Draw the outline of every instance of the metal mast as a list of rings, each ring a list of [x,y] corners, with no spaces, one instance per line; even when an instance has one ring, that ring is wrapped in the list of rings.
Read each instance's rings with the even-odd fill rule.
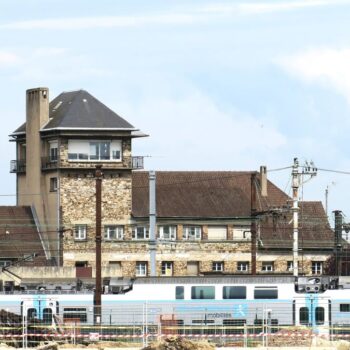
[[[150,258],[150,276],[155,277],[156,275],[156,175],[155,171],[150,171],[149,174],[149,216],[150,238],[149,242]]]
[[[299,164],[297,158],[294,158],[294,161],[292,171],[292,183],[293,201],[293,205],[292,209],[293,215],[293,275],[297,277],[298,275],[298,238],[299,234],[298,227],[298,218],[299,208],[298,201],[299,179],[299,175],[298,170]]]
[[[100,165],[96,167],[95,175],[96,183],[96,234],[95,238],[96,244],[96,267],[95,269],[96,273],[95,282],[94,305],[94,324],[101,324],[101,298],[102,290],[101,267],[101,221],[102,203],[101,199],[102,193],[102,168]]]

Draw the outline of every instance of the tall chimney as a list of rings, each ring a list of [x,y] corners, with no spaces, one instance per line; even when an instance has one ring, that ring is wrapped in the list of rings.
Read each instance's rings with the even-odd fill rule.
[[[37,194],[42,192],[40,190],[41,172],[41,164],[42,148],[41,144],[40,129],[49,121],[49,92],[48,88],[36,88],[34,89],[30,89],[26,91],[26,183],[27,191]],[[40,196],[30,196],[33,199]],[[31,205],[35,203],[27,203],[27,205]]]
[[[263,197],[267,197],[267,170],[266,166],[260,166],[260,178],[261,196]]]

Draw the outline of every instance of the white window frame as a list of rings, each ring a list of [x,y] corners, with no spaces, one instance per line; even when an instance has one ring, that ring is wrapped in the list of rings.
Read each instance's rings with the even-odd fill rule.
[[[241,226],[237,227],[233,227],[233,240],[251,240],[251,235],[250,228],[248,227],[244,227]]]
[[[202,230],[201,226],[184,226],[183,229],[183,240],[201,240],[202,234]]]
[[[49,158],[50,162],[56,162],[58,159],[58,141],[56,140],[54,141],[49,141]]]
[[[264,272],[273,272],[274,270],[274,262],[272,261],[264,261],[263,260],[262,265],[261,271]]]
[[[224,262],[222,261],[216,261],[212,262],[212,271],[217,272],[223,272],[224,270]]]
[[[162,261],[161,266],[161,275],[164,276],[172,276],[173,274],[173,262],[169,261]]]
[[[159,239],[166,240],[176,240],[176,236],[177,228],[175,225],[161,225],[163,226],[159,226]]]
[[[227,226],[217,226],[211,225],[213,226],[208,226],[208,241],[223,241],[227,240]],[[213,235],[214,231],[216,233]],[[224,235],[221,235],[222,234]]]
[[[133,227],[132,239],[135,240],[148,240],[149,238],[149,228],[146,226],[137,226]]]
[[[140,277],[145,276],[147,276],[147,262],[138,262],[140,261],[136,262],[135,271],[135,275]]]
[[[237,262],[237,271],[242,272],[248,272],[249,270],[249,262],[247,261],[241,261]]]
[[[74,238],[76,241],[80,241],[88,239],[87,238],[87,225],[83,224],[76,224],[74,228]]]
[[[312,274],[315,275],[321,275],[323,272],[323,262],[321,261],[312,261]]]
[[[122,144],[121,140],[74,140],[68,140],[68,161],[73,162],[122,162]],[[101,146],[103,144],[108,145],[109,151],[109,158],[105,159],[101,158],[102,157]],[[98,155],[96,155],[92,152],[93,148],[97,144],[99,144],[98,151]]]
[[[57,192],[58,188],[58,178],[56,177],[52,177],[49,179],[50,183],[50,192]]]
[[[106,241],[121,240],[123,239],[124,235],[124,227],[120,225],[105,225],[104,228],[104,238]]]

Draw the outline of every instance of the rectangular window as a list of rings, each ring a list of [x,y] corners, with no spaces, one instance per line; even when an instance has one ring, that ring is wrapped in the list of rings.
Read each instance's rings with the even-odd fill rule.
[[[274,270],[274,262],[270,261],[266,262],[262,262],[262,271],[265,272],[273,272]]]
[[[277,287],[255,287],[254,292],[254,299],[278,299],[278,291]]]
[[[224,269],[224,263],[222,262],[213,262],[212,265],[212,271],[217,272],[222,272]]]
[[[249,270],[249,262],[244,262],[244,261],[242,262],[238,262],[237,265],[237,271],[240,272],[248,272]]]
[[[172,226],[167,225],[163,226],[159,226],[159,237],[160,239],[169,240],[176,240],[176,226]]]
[[[149,239],[149,231],[148,227],[144,226],[137,226],[133,228],[132,238],[136,240],[142,240]]]
[[[111,141],[109,140],[68,140],[68,159],[77,161],[81,160],[86,161],[121,161],[121,140],[115,140]]]
[[[74,239],[77,240],[86,240],[87,236],[87,225],[75,225],[74,230]]]
[[[191,299],[215,299],[215,287],[213,286],[192,286],[191,289]]]
[[[233,239],[236,240],[249,240],[251,239],[251,235],[250,228],[248,227],[234,227],[233,230]]]
[[[56,192],[58,188],[58,181],[57,177],[53,177],[51,178],[50,179],[50,192]]]
[[[136,265],[136,270],[135,272],[136,276],[147,276],[147,262],[137,262]]]
[[[315,275],[319,275],[323,273],[323,262],[317,261],[313,261],[312,264],[312,274]]]
[[[201,227],[199,226],[184,226],[183,237],[184,240],[200,240],[201,238]]]
[[[190,275],[195,276],[199,274],[199,262],[197,261],[191,261],[187,262],[187,275]]]
[[[223,299],[246,299],[246,286],[224,286],[223,289]]]
[[[176,298],[177,299],[184,299],[184,286],[176,286],[175,290]]]
[[[208,226],[208,240],[226,240],[227,236],[227,227],[225,226]]]
[[[293,272],[293,261],[287,261],[287,271],[289,272]]]
[[[163,261],[161,267],[161,272],[162,276],[172,276],[173,274],[173,262],[165,261]]]
[[[350,312],[350,304],[348,303],[346,304],[340,304],[340,312]]]
[[[104,239],[107,240],[123,240],[124,228],[123,226],[110,225],[106,225],[104,228]]]
[[[68,308],[64,308],[63,311],[63,319],[64,321],[69,320],[77,320],[80,322],[87,322],[87,312],[86,308],[70,307]]]
[[[114,268],[119,271],[123,270],[122,269],[121,262],[119,261],[109,261],[109,266]]]
[[[58,158],[58,142],[56,141],[54,141],[49,143],[49,158],[50,162],[56,162]]]

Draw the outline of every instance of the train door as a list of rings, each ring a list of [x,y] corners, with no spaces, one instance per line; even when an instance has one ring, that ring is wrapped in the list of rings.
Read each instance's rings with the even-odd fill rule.
[[[306,294],[302,297],[295,298],[295,324],[298,325],[311,327],[315,334],[324,335],[328,335],[329,333],[330,322],[329,315],[329,298],[323,297],[318,294]]]
[[[23,300],[21,304],[22,318],[24,323],[32,323],[39,322],[43,324],[50,325],[54,325],[54,315],[56,315],[58,311],[58,301],[52,298],[42,297],[32,298]]]

